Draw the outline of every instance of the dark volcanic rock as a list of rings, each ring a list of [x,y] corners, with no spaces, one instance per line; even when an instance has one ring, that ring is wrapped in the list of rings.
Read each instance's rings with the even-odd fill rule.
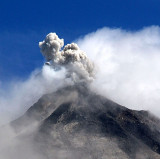
[[[112,101],[96,94],[86,87],[84,86],[71,86],[58,90],[57,92],[45,95],[26,112],[26,114],[13,122],[11,124],[18,133],[25,129],[29,128],[32,123],[39,123],[34,133],[33,138],[36,144],[47,159],[54,158],[76,158],[115,159],[129,158],[134,159],[160,159],[160,121],[155,117],[146,111],[139,111],[131,110]]]

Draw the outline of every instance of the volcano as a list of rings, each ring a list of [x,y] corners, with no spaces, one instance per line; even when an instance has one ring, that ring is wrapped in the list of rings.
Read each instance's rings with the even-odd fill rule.
[[[56,33],[49,33],[43,41],[39,43],[42,54],[46,59],[46,63],[41,72],[35,77],[40,85],[44,85],[45,92],[53,92],[46,94],[43,92],[43,96],[34,104],[19,118],[0,128],[0,159],[160,159],[160,120],[149,112],[143,110],[139,111],[129,109],[116,103],[111,100],[106,98],[108,96],[103,93],[105,97],[98,94],[93,89],[91,84],[96,78],[96,72],[95,65],[87,56],[84,51],[80,50],[77,44],[73,43],[64,46],[64,41],[57,36]],[[53,80],[59,71],[61,77],[62,75],[61,69],[62,70],[64,68],[63,77],[55,81]],[[55,90],[52,86],[59,83],[63,83]],[[53,76],[48,76],[48,74],[53,74]]]
[[[19,141],[14,146],[10,146],[10,152],[7,157],[10,158],[25,158],[61,159],[136,159],[160,159],[160,120],[148,112],[143,110],[141,111],[131,110],[97,94],[85,85],[81,84],[81,85],[68,86],[60,89],[53,93],[47,94],[43,96],[32,106],[28,110],[24,115],[10,123],[10,124],[16,135],[13,136]],[[32,151],[37,153],[31,153],[28,147],[32,147]],[[15,152],[17,148],[20,151]]]

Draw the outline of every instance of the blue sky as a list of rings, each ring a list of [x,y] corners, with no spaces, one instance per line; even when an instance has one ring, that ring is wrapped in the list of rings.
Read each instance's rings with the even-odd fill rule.
[[[44,61],[43,57],[40,53],[38,46],[38,42],[44,39],[45,35],[51,32],[56,32],[60,37],[65,39],[65,43],[71,42],[79,37],[103,27],[120,28],[128,30],[137,30],[147,26],[156,25],[160,25],[160,0],[77,0],[75,1],[71,0],[53,1],[55,0],[35,1],[10,0],[0,1],[0,2],[0,81],[4,82],[13,79],[22,79],[27,77],[34,69],[42,66]]]

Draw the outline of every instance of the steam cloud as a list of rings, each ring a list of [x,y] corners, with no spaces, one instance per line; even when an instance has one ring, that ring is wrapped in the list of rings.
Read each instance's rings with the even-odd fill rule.
[[[63,39],[59,39],[57,35],[54,33],[50,33],[46,36],[45,40],[39,43],[39,46],[41,49],[42,54],[44,55],[47,61],[51,61],[51,63],[50,63],[56,71],[62,67],[65,67],[67,71],[67,77],[72,79],[75,82],[79,81],[78,82],[86,80],[90,81],[93,80],[94,72],[94,66],[92,62],[88,59],[86,55],[83,51],[79,49],[78,45],[74,43],[68,44],[66,45],[62,51],[61,50],[64,44],[64,40]]]
[[[27,80],[23,81],[14,81],[10,84],[9,88],[7,88],[1,92],[0,101],[0,125],[6,124],[8,122],[15,119],[20,116],[32,105],[43,95],[55,91],[59,88],[67,84],[67,81],[64,81],[66,72],[65,69],[62,69],[57,72],[58,71],[55,71],[51,68],[46,65],[44,65],[42,69],[43,70],[35,70]]]
[[[92,82],[92,87],[95,91],[104,96],[111,99],[116,102],[129,108],[139,110],[148,110],[153,113],[159,117],[160,115],[160,109],[159,105],[160,101],[160,29],[157,25],[133,32],[120,29],[103,28],[85,36],[77,41],[78,45],[87,52],[88,57],[98,66],[98,70],[96,74],[96,79]]]

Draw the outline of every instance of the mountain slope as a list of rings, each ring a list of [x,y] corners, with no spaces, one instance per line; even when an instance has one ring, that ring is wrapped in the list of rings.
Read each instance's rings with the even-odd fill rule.
[[[73,158],[112,159],[126,158],[137,159],[160,159],[160,120],[150,114],[146,111],[137,111],[128,109],[91,91],[90,89],[83,85],[78,85],[76,86],[69,86],[61,89],[54,93],[45,95],[36,103],[21,117],[10,124],[18,134],[18,138],[29,139],[34,140],[34,146],[37,147],[38,153],[42,154],[44,159],[57,158]],[[31,131],[27,131],[35,124],[37,126]]]

